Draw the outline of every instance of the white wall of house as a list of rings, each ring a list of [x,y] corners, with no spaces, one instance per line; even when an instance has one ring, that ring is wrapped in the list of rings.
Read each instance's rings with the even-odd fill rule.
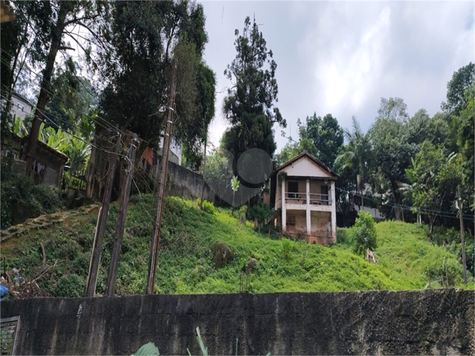
[[[302,157],[301,159],[286,167],[280,171],[286,172],[288,176],[313,177],[326,177],[330,178],[332,177],[330,173],[319,166],[317,164],[307,157]]]
[[[12,101],[11,112],[14,118],[19,117],[23,120],[28,116],[32,116],[34,114],[33,109],[34,109],[34,105],[30,103],[25,99],[17,94],[13,93],[12,97]]]

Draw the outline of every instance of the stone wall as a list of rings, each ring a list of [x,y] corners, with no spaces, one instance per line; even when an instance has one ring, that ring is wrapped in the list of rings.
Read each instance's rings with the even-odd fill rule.
[[[143,344],[152,341],[159,347],[161,354],[187,354],[188,347],[193,355],[200,354],[195,338],[195,327],[200,327],[203,339],[211,354],[235,355],[260,354],[284,355],[299,354],[359,354],[411,355],[418,354],[475,354],[474,331],[474,291],[429,290],[425,291],[395,292],[303,293],[207,295],[139,296],[120,298],[81,298],[71,299],[53,298],[5,301],[1,303],[1,318],[20,316],[20,325],[17,337],[17,354],[39,355],[80,354],[105,354],[131,355]]]

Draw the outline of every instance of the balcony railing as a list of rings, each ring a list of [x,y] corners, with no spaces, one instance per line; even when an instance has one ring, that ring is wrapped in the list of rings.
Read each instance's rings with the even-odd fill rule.
[[[285,197],[286,203],[297,204],[306,204],[306,192],[289,192],[285,193]],[[331,198],[329,194],[324,194],[310,193],[309,196],[310,200],[310,204],[315,205],[331,205]]]

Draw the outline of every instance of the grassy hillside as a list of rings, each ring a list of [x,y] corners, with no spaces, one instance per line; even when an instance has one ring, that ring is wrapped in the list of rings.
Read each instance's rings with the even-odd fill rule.
[[[339,230],[341,242],[329,247],[308,244],[304,242],[281,239],[255,232],[251,226],[242,224],[238,219],[231,217],[229,211],[217,209],[214,214],[198,210],[195,202],[169,197],[166,201],[156,289],[157,293],[167,294],[240,292],[242,280],[245,288],[254,293],[296,291],[339,291],[380,289],[387,290],[421,289],[441,276],[448,276],[452,286],[462,287],[461,267],[455,255],[440,247],[432,245],[419,226],[397,222],[384,222],[376,225],[378,234],[377,264],[368,263],[361,257],[353,254],[346,230]],[[13,268],[20,268],[20,275],[29,280],[37,278],[36,283],[53,296],[81,296],[84,290],[98,209],[85,209],[80,213],[72,214],[45,228],[41,226],[11,237],[2,243],[2,269],[11,272]],[[143,294],[148,263],[150,242],[155,205],[153,196],[146,195],[141,197],[133,197],[129,208],[118,276],[118,295]],[[118,206],[113,204],[108,224],[97,291],[100,295],[104,291]],[[236,255],[224,268],[216,268],[212,258],[211,247],[215,242],[225,242]],[[258,261],[257,269],[250,277],[242,276],[242,268],[251,257]],[[473,277],[469,285],[473,289]]]

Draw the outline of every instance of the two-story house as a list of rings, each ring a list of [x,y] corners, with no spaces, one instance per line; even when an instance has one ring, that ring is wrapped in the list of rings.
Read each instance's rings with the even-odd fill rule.
[[[283,232],[292,235],[301,236],[310,243],[328,245],[336,242],[336,214],[335,185],[338,175],[324,164],[310,154],[304,152],[278,167],[272,176],[270,200],[277,212],[277,217],[275,221],[276,226],[281,226]]]

